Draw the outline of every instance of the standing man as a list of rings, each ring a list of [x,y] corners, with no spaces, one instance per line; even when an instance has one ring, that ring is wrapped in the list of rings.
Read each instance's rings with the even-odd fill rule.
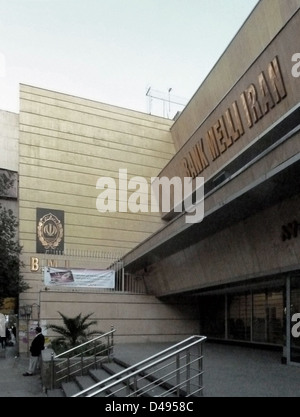
[[[36,335],[31,344],[30,349],[31,354],[30,358],[28,371],[23,374],[23,376],[29,376],[33,375],[36,371],[40,360],[41,351],[44,350],[44,344],[45,340],[41,327],[36,327],[35,331]]]
[[[5,350],[6,343],[5,345],[6,331],[6,320],[4,314],[0,313],[0,342],[3,350],[4,348]]]

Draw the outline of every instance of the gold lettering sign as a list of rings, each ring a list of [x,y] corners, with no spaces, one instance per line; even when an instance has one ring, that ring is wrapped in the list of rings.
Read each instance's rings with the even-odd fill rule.
[[[30,260],[30,268],[31,272],[38,272],[39,270],[39,259],[35,257],[31,257]]]
[[[58,261],[53,259],[48,259],[47,262],[47,266],[50,267],[58,267]]]
[[[30,260],[30,268],[31,272],[38,272],[39,270],[39,258],[35,257],[31,257]],[[47,259],[47,263],[46,261],[48,267],[58,267],[59,265],[59,264],[58,260],[54,259]],[[71,261],[67,260],[62,261],[60,260],[62,264],[63,264],[65,268],[69,268],[70,266],[70,262]]]
[[[259,74],[256,82],[249,85],[247,89],[241,93],[239,99],[234,101],[230,107],[224,112],[197,142],[186,154],[182,159],[181,164],[185,176],[194,178],[203,173],[206,169],[232,146],[246,133],[246,128],[250,129],[286,97],[287,93],[279,63],[279,58],[276,56],[269,64],[266,70]]]

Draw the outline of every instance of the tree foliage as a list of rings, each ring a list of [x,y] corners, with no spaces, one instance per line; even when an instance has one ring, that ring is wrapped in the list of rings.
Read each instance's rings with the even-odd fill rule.
[[[3,197],[7,196],[9,191],[13,186],[14,184],[14,180],[11,174],[9,173],[2,172],[0,175],[0,195]]]
[[[99,335],[99,331],[93,331],[89,330],[90,326],[98,324],[96,320],[88,321],[93,313],[88,314],[82,317],[82,313],[81,313],[74,317],[70,318],[60,312],[58,312],[62,318],[64,325],[62,326],[51,324],[46,327],[61,335],[60,337],[55,340],[55,346],[60,345],[66,349],[69,349],[75,347],[88,340],[91,336],[95,335]]]
[[[22,264],[20,260],[20,256],[22,249],[17,240],[17,234],[18,222],[12,210],[5,207],[0,202],[0,302],[3,298],[10,297],[15,297],[17,298],[20,293],[28,289],[29,285],[24,280],[21,271]],[[8,174],[2,173],[0,175],[0,196],[7,196],[9,189],[13,184],[13,179]]]

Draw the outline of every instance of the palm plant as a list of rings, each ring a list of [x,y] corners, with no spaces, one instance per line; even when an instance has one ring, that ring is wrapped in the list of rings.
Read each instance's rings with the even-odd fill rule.
[[[87,321],[93,313],[88,314],[82,317],[82,313],[81,313],[71,319],[60,312],[58,312],[63,320],[64,326],[61,326],[53,324],[49,324],[47,328],[52,330],[57,333],[61,335],[52,342],[52,346],[54,349],[54,346],[60,350],[63,349],[69,349],[75,347],[88,340],[91,336],[95,335],[99,335],[99,331],[89,331],[90,326],[97,324],[96,320]]]

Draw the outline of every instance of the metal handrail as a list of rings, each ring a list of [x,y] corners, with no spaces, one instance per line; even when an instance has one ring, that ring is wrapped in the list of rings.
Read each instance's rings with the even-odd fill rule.
[[[84,346],[92,343],[99,339],[103,338],[109,335],[110,335],[115,332],[115,329],[112,329],[112,330],[106,333],[102,334],[101,335],[96,337],[89,341],[83,343],[64,352],[60,354],[54,356],[54,359],[56,359],[73,351],[78,350],[78,348],[82,348]],[[75,354],[74,356],[76,356]]]
[[[150,357],[145,359],[138,363],[127,368],[122,371],[103,380],[73,395],[73,397],[79,397],[81,396],[92,397],[106,391],[123,382],[129,387],[130,385],[130,379],[134,378],[134,386],[137,387],[137,382],[144,378],[148,378],[154,375],[146,372],[150,369],[170,359],[175,358],[175,362],[171,362],[171,365],[180,361],[180,353],[187,351],[187,352],[196,345],[200,346],[207,338],[204,336],[192,336],[176,344]],[[189,369],[190,373],[190,364],[198,362],[199,368],[194,376],[186,378],[184,381],[173,386],[169,391],[176,389],[178,394],[181,387],[185,384],[198,377],[200,388],[189,395],[191,395],[202,390],[202,376],[203,372],[202,367],[202,362],[203,356],[199,354],[195,360],[187,362],[185,366],[175,366],[175,370],[164,376],[167,377],[175,373],[179,378],[181,369]],[[157,378],[153,383],[148,383],[149,387],[164,385],[168,380],[161,378]],[[142,390],[142,389],[131,391],[127,396],[136,396],[137,392]],[[136,379],[139,374],[144,376],[138,380]],[[156,373],[164,368],[155,369]],[[189,355],[187,355],[181,359],[185,359]],[[169,364],[164,367],[170,366]]]
[[[114,342],[113,335],[116,330],[112,327],[111,331],[105,333],[66,351],[57,355],[52,351],[51,358],[51,386],[53,390],[55,384],[56,385],[65,381],[69,381],[71,377],[79,374],[83,375],[85,370],[90,368],[93,364],[96,368],[98,363],[103,361],[105,357],[110,358],[113,354]],[[85,364],[84,358],[94,358],[93,361],[89,361]],[[107,345],[103,347],[102,340],[107,338]],[[93,355],[88,356],[84,356],[91,352],[92,349],[94,351]],[[70,356],[71,352],[79,351],[80,352]],[[101,351],[96,349],[101,346]],[[87,349],[83,350],[82,349],[87,347]]]

